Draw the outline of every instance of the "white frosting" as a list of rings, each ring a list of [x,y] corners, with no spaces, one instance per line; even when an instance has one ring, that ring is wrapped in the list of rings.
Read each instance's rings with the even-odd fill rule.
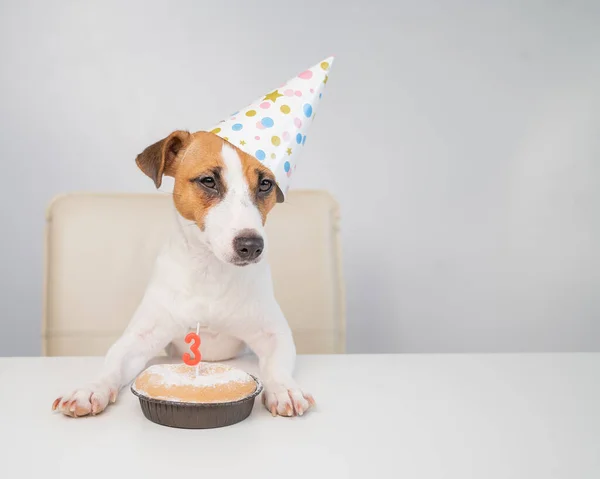
[[[159,364],[151,366],[141,374],[150,376],[150,384],[155,385],[174,386],[209,387],[213,387],[232,382],[242,382],[242,383],[254,381],[254,379],[244,371],[221,364],[199,363],[198,368],[195,366],[187,366],[180,364]],[[169,400],[174,398],[168,396],[155,398]],[[134,381],[133,388],[136,392],[145,393],[136,388]]]

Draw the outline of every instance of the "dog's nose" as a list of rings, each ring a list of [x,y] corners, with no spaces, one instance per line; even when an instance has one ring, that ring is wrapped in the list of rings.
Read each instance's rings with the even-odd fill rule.
[[[264,247],[264,241],[262,237],[258,236],[239,236],[234,239],[234,249],[239,258],[243,260],[250,261],[257,259],[262,254]]]

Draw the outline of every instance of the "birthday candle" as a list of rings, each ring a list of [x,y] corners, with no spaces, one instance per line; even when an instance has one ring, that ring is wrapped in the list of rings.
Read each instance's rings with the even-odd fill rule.
[[[201,355],[199,349],[200,344],[199,329],[199,323],[197,323],[196,333],[192,332],[188,333],[185,338],[185,343],[192,343],[190,346],[190,351],[195,354],[193,358],[188,352],[184,353],[182,358],[184,363],[191,366],[196,366],[200,363],[201,359]],[[196,376],[199,371],[199,367],[196,367]]]

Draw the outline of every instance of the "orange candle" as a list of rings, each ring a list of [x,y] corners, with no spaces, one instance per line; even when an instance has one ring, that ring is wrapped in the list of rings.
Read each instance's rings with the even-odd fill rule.
[[[185,340],[186,343],[192,343],[190,346],[190,351],[194,354],[193,358],[188,352],[184,353],[182,358],[185,364],[191,366],[198,365],[201,360],[201,355],[199,349],[201,341],[198,333],[199,331],[199,324],[196,332],[191,332],[186,335]]]

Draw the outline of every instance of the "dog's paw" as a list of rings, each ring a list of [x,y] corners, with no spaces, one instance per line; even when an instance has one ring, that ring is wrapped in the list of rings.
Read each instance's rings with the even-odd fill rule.
[[[262,401],[266,408],[270,411],[273,416],[279,415],[289,417],[298,415],[301,416],[311,407],[315,406],[315,401],[311,394],[306,393],[297,388],[277,388],[275,389],[266,389],[262,396]]]
[[[105,385],[96,384],[85,388],[77,389],[71,393],[60,397],[55,400],[52,405],[52,410],[61,412],[67,416],[76,417],[86,416],[90,414],[95,415],[100,413],[107,407],[109,403],[115,403],[118,392],[117,388],[112,388]]]

